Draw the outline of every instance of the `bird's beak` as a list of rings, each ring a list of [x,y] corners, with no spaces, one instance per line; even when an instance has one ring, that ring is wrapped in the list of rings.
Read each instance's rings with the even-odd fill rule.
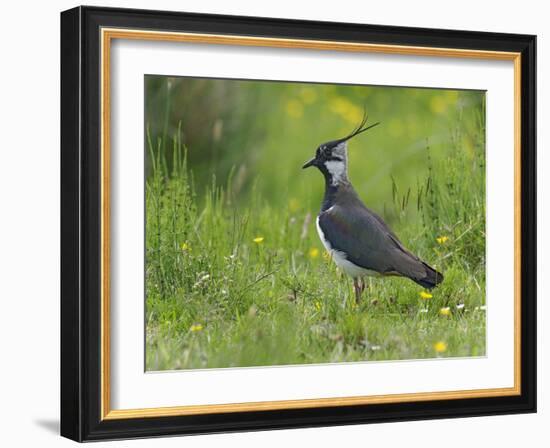
[[[305,163],[302,167],[302,169],[306,169],[307,168],[315,165],[316,159],[315,157]]]

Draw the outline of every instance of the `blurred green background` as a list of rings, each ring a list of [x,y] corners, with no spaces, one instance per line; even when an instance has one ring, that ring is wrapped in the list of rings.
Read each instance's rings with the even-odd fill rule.
[[[146,112],[146,365],[148,370],[269,365],[465,356],[482,356],[485,352],[485,92],[433,89],[182,78],[146,76]],[[354,302],[350,279],[338,272],[319,240],[314,224],[325,188],[322,176],[316,169],[301,170],[303,163],[313,156],[318,144],[347,135],[361,120],[365,108],[371,123],[378,121],[382,124],[349,141],[350,179],[364,202],[386,220],[407,248],[445,275],[444,282],[432,291],[425,291],[410,280],[399,278],[373,279],[360,304]]]
[[[301,165],[311,157],[319,144],[346,135],[359,123],[365,107],[371,122],[380,121],[382,125],[349,142],[350,178],[361,197],[368,201],[368,205],[381,213],[391,222],[394,218],[388,204],[392,197],[392,178],[398,181],[397,188],[414,190],[427,174],[427,146],[435,162],[452,156],[457,147],[453,142],[460,122],[461,149],[471,154],[483,149],[474,147],[484,143],[477,135],[484,116],[484,92],[437,89],[227,80],[146,76],[146,124],[151,136],[166,142],[177,133],[181,123],[182,140],[188,151],[188,165],[192,169],[199,198],[215,177],[217,185],[225,185],[232,172],[232,191],[238,200],[245,200],[255,182],[261,195],[273,205],[315,209],[320,203],[324,185],[319,174],[311,170],[302,173]],[[172,145],[166,144],[161,148],[171,161]]]

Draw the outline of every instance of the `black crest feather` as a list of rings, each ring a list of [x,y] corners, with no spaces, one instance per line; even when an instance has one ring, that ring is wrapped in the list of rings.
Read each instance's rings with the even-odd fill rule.
[[[343,142],[347,141],[360,134],[380,124],[380,122],[377,122],[371,125],[367,126],[366,127],[368,120],[368,115],[365,110],[362,117],[361,121],[357,127],[348,135],[338,140],[338,142]]]

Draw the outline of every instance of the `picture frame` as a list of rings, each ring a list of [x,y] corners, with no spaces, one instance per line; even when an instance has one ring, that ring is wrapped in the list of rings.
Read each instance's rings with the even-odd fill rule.
[[[536,36],[526,35],[323,22],[91,7],[78,7],[61,13],[61,435],[79,441],[322,426],[536,412]],[[329,397],[321,395],[308,399],[230,402],[214,404],[113,409],[110,402],[113,389],[111,370],[111,320],[112,315],[111,286],[117,280],[111,271],[111,247],[117,236],[111,234],[111,219],[114,203],[111,199],[111,141],[114,133],[111,127],[111,105],[112,43],[118,40],[196,44],[204,47],[229,45],[262,53],[262,49],[307,50],[330,53],[360,55],[368,54],[475,61],[507,61],[513,65],[513,82],[509,93],[513,98],[514,122],[513,137],[513,198],[504,198],[513,208],[513,248],[514,267],[513,290],[509,292],[513,302],[513,386],[479,389]]]

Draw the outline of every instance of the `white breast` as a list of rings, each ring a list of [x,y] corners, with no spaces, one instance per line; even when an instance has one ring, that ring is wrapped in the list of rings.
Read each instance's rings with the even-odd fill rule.
[[[356,265],[347,259],[347,255],[343,252],[332,248],[331,244],[326,238],[319,224],[319,216],[316,219],[316,227],[321,241],[335,263],[344,273],[353,278],[368,276],[379,276],[377,272],[366,269]]]

